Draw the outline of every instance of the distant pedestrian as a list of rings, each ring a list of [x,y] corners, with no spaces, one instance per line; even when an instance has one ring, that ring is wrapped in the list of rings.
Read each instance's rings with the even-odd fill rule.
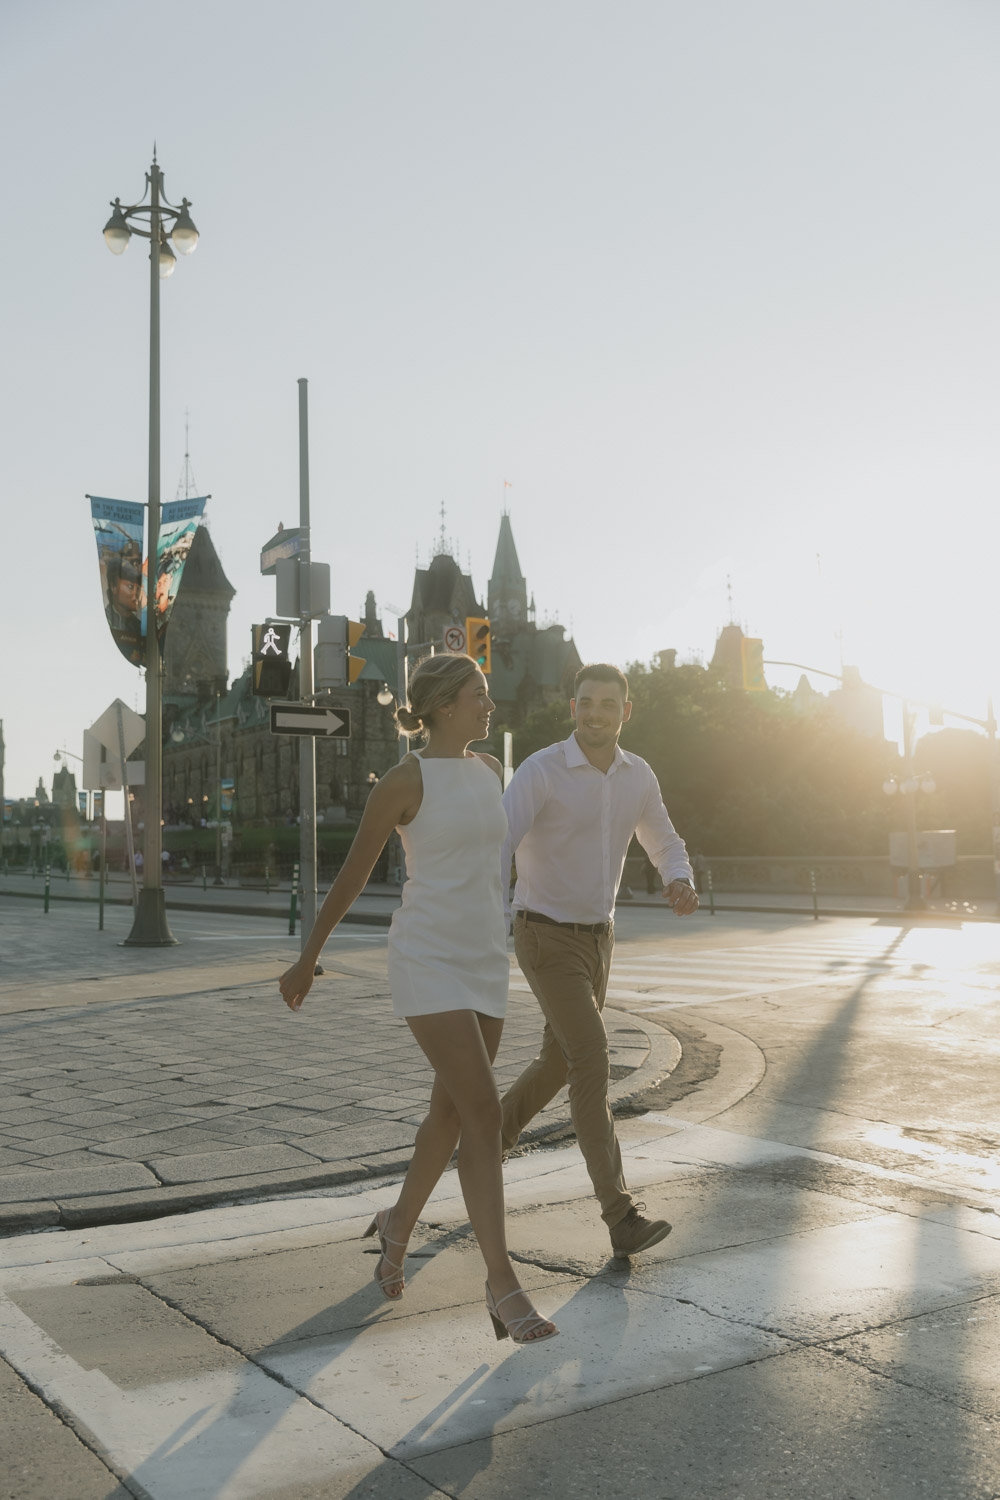
[[[389,932],[389,976],[395,1014],[405,1019],[435,1073],[429,1112],[417,1132],[413,1157],[395,1205],[377,1213],[366,1235],[377,1235],[381,1251],[374,1275],[384,1295],[395,1302],[404,1294],[403,1253],[416,1222],[458,1144],[458,1172],[464,1199],[487,1269],[486,1302],[496,1335],[527,1344],[551,1337],[558,1331],[538,1314],[521,1288],[506,1248],[500,1140],[501,1109],[492,1066],[500,1041],[510,981],[500,877],[500,854],[507,828],[501,797],[502,766],[491,756],[471,751],[469,745],[488,737],[492,709],[485,677],[470,656],[439,655],[420,663],[410,681],[410,705],[397,711],[398,728],[407,735],[424,734],[427,743],[387,772],[372,788],[355,838],[297,962],[278,981],[289,1008],[298,1010],[310,988],[325,941],[363,889],[394,827],[400,830],[409,875]]]
[[[527,1125],[568,1082],[571,1118],[616,1256],[623,1258],[657,1244],[670,1232],[670,1223],[643,1217],[626,1184],[608,1097],[610,1062],[603,1014],[614,940],[613,913],[629,843],[635,834],[663,879],[665,897],[677,915],[693,914],[699,905],[684,844],[671,825],[654,772],[644,760],[619,748],[619,733],[631,714],[627,680],[618,668],[604,663],[580,668],[569,710],[577,726],[569,739],[537,752],[520,765],[503,797],[510,826],[501,868],[506,891],[512,858],[516,856],[517,882],[513,897],[515,954],[546,1019],[540,1052],[503,1097],[503,1145],[509,1153]]]

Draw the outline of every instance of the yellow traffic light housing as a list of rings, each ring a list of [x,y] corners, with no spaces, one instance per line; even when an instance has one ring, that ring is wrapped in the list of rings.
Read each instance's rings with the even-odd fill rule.
[[[317,622],[317,643],[314,650],[314,685],[317,690],[324,691],[353,684],[360,675],[366,663],[366,659],[352,655],[352,650],[364,633],[364,625],[343,616],[321,615]]]
[[[485,675],[489,676],[491,669],[491,631],[489,619],[468,617],[465,622],[466,630],[467,652],[477,663]]]
[[[366,663],[366,659],[352,655],[353,650],[364,633],[365,628],[364,624],[347,619],[347,667],[348,683],[353,684],[360,675]]]

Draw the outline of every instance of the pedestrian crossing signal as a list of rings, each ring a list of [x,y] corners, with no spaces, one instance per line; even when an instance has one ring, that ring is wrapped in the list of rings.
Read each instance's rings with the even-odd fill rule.
[[[268,624],[252,626],[252,694],[256,696],[284,698],[288,692],[292,667],[289,655],[291,624]]]
[[[491,668],[491,631],[489,619],[466,617],[466,630],[467,652],[477,663],[485,675],[489,676]]]

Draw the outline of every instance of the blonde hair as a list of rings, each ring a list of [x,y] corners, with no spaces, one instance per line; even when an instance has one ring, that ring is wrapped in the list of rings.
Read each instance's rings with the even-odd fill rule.
[[[395,719],[400,733],[409,736],[428,733],[430,719],[455,699],[466,682],[479,670],[478,663],[469,656],[461,654],[441,654],[425,658],[416,666],[409,680],[408,706],[397,708]]]

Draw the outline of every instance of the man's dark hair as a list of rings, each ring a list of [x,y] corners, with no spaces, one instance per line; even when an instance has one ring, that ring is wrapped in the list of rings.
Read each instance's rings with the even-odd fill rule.
[[[574,699],[578,694],[580,683],[586,679],[612,683],[620,687],[625,702],[629,702],[629,691],[627,678],[623,672],[613,665],[605,663],[583,665],[576,674],[574,681]]]

